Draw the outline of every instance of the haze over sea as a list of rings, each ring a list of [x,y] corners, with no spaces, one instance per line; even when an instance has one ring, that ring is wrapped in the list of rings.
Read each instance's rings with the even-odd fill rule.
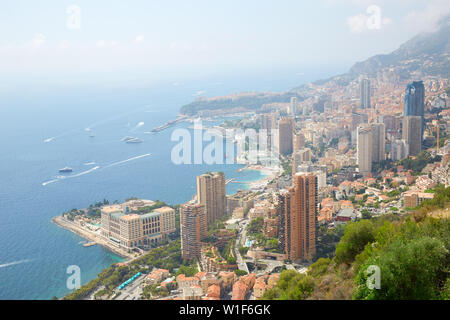
[[[173,165],[170,158],[171,150],[176,143],[169,140],[173,128],[189,126],[185,122],[156,134],[145,133],[167,121],[175,118],[181,106],[192,101],[200,90],[205,96],[225,95],[233,92],[269,90],[282,91],[305,82],[331,75],[335,72],[312,72],[299,75],[295,70],[289,73],[283,72],[231,77],[198,79],[187,81],[125,87],[110,89],[105,86],[49,87],[36,90],[29,85],[0,94],[0,299],[50,299],[54,296],[61,297],[69,292],[66,286],[68,265],[78,265],[81,269],[82,284],[89,282],[103,269],[122,259],[98,245],[86,248],[81,245],[84,239],[51,223],[51,218],[73,208],[84,208],[103,199],[122,201],[132,196],[164,201],[170,204],[182,203],[190,199],[195,192],[195,177],[207,171],[224,171],[227,179],[234,178],[241,182],[255,181],[261,177],[258,171],[236,172],[243,165]],[[58,179],[58,169],[67,166],[74,168],[70,178]],[[228,195],[247,187],[245,183],[231,183],[226,186]],[[126,144],[120,140],[125,136],[136,136],[144,141],[139,144]],[[86,128],[90,128],[95,137],[90,137]]]

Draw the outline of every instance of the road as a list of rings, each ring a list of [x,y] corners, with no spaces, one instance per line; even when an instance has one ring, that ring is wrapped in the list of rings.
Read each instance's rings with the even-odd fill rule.
[[[234,251],[235,249],[235,254],[239,270],[241,270],[245,271],[249,274],[249,270],[247,265],[243,259],[239,251],[239,247],[245,242],[246,236],[246,228],[249,221],[247,220],[246,220],[239,229],[239,233],[237,238],[236,239],[235,246]]]
[[[137,278],[131,285],[129,285],[120,291],[120,295],[115,298],[115,300],[140,300],[141,298],[142,291],[141,284],[145,278],[146,274],[143,274]]]

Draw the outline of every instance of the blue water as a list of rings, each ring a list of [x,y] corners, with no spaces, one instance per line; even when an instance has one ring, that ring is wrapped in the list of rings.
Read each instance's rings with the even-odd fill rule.
[[[242,165],[174,165],[170,160],[171,149],[176,143],[169,140],[174,128],[185,127],[189,124],[180,124],[157,134],[144,134],[154,127],[175,118],[181,105],[193,101],[195,92],[203,90],[210,96],[245,90],[285,90],[297,82],[296,78],[287,78],[282,81],[275,81],[267,76],[256,79],[221,79],[221,84],[209,79],[192,81],[176,85],[170,83],[134,88],[125,87],[110,89],[103,88],[63,87],[36,88],[26,87],[2,94],[0,98],[0,299],[50,299],[54,296],[60,297],[68,293],[66,268],[70,265],[78,265],[81,270],[82,284],[86,283],[92,279],[103,269],[122,259],[99,246],[83,247],[80,243],[84,239],[51,223],[51,218],[73,208],[84,208],[93,203],[104,199],[121,201],[132,196],[164,201],[170,204],[182,203],[190,199],[195,192],[195,177],[207,171],[224,171],[227,179],[234,178],[238,181],[248,182],[261,178],[259,171],[236,172]],[[73,167],[75,177],[57,180],[58,169],[67,166]],[[126,144],[120,140],[127,135],[140,137],[144,142],[140,144]],[[234,193],[239,189],[246,188],[247,184],[231,183],[227,185],[227,193]],[[91,138],[85,129],[89,127],[96,137]],[[126,162],[116,163],[139,156],[144,156]]]

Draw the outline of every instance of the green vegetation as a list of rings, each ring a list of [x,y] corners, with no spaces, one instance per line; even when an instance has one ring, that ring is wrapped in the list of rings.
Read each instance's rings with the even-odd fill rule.
[[[121,266],[115,264],[104,270],[97,277],[73,292],[67,295],[64,299],[69,300],[76,300],[86,298],[102,285],[106,288],[102,290],[101,295],[112,295],[114,291],[119,285],[139,272],[147,273],[151,271],[153,267],[167,269],[173,274],[176,269],[186,270],[190,275],[195,267],[188,261],[183,261],[181,254],[180,241],[173,241],[165,246],[153,249],[147,254],[133,261],[127,265]]]
[[[250,221],[247,227],[247,231],[249,236],[255,236],[262,233],[264,224],[264,220],[262,217],[258,217]]]
[[[235,270],[234,271],[237,276],[242,276],[247,275],[247,272],[244,270],[237,269]]]
[[[430,153],[426,151],[423,151],[419,153],[415,159],[408,158],[403,160],[399,161],[399,164],[403,165],[404,169],[408,170],[412,170],[414,174],[419,174],[427,164],[439,161],[441,160],[440,156],[432,157]]]
[[[188,266],[182,265],[177,271],[175,275],[176,276],[180,275],[181,274],[185,274],[185,276],[190,277],[194,276],[198,271],[197,267],[193,266]]]
[[[75,216],[82,215],[80,216],[85,216],[92,219],[98,219],[101,217],[101,213],[100,208],[105,205],[108,205],[110,202],[104,198],[103,202],[97,202],[94,204],[89,205],[89,206],[86,210],[73,209],[70,211],[63,214],[67,219],[73,221],[75,217]]]
[[[333,228],[328,228],[324,226],[319,227],[316,248],[316,258],[332,258],[335,253],[336,247],[344,233],[345,224],[340,224]]]
[[[292,166],[291,161],[287,160],[285,160],[281,159],[281,163],[283,170],[283,175],[290,176],[292,173]]]
[[[263,104],[267,104],[281,102],[285,103],[290,102],[291,97],[297,97],[298,101],[303,101],[304,98],[292,92],[284,92],[286,93],[272,94],[259,93],[250,95],[243,95],[236,97],[232,97],[220,99],[210,100],[199,99],[189,104],[185,105],[180,109],[180,113],[183,114],[192,116],[203,110],[224,110],[236,108],[241,108],[251,110],[258,110]]]
[[[249,249],[248,247],[240,246],[238,250],[240,251],[238,252],[242,255],[240,256],[245,256]]]
[[[432,211],[450,207],[450,188],[439,186],[435,189],[435,199],[424,201],[420,207],[409,215],[402,216],[390,214],[377,218],[348,223],[343,236],[337,246],[334,259],[319,259],[309,267],[306,274],[301,274],[291,270],[285,270],[281,274],[279,283],[264,294],[263,299],[385,299],[393,300],[420,299],[448,299],[450,295],[450,280],[448,267],[450,263],[450,222],[448,218],[436,218],[428,214]],[[369,266],[377,266],[380,271],[380,287],[371,289],[366,284],[371,274]]]
[[[353,261],[356,255],[362,251],[367,243],[374,241],[374,227],[372,222],[368,220],[364,220],[355,223],[349,222],[345,229],[345,233],[336,248],[336,253],[335,260],[337,264],[345,263],[349,263]]]
[[[301,274],[293,270],[284,270],[281,274],[278,282],[276,286],[270,290],[266,291],[262,298],[264,300],[303,300],[310,296],[314,289],[314,278],[308,275]]]
[[[158,200],[156,200],[154,205],[150,206],[146,206],[139,208],[138,209],[136,212],[138,214],[142,214],[149,213],[155,210],[156,209],[167,206],[170,206],[165,203],[165,202]]]

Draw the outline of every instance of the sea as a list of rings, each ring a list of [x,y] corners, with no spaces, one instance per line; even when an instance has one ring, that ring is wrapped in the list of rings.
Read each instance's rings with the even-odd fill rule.
[[[51,218],[74,208],[85,208],[98,201],[123,201],[130,197],[158,200],[174,205],[189,201],[196,192],[196,176],[208,171],[223,171],[227,179],[235,178],[238,183],[228,183],[227,195],[248,187],[248,183],[263,178],[259,171],[237,171],[242,165],[213,164],[177,165],[171,161],[171,150],[178,141],[170,141],[173,129],[188,128],[191,124],[181,123],[155,134],[148,133],[153,128],[175,118],[181,106],[191,102],[200,95],[208,97],[246,91],[284,91],[306,82],[333,75],[333,71],[314,71],[298,74],[296,70],[231,76],[219,76],[168,81],[109,87],[105,85],[74,85],[38,87],[27,86],[0,94],[0,299],[50,299],[63,296],[72,291],[67,286],[67,267],[75,265],[81,269],[81,283],[85,284],[94,278],[105,268],[124,259],[100,246],[82,247],[85,239],[52,223]],[[128,144],[121,140],[126,136],[138,137],[143,143]],[[73,173],[59,174],[59,169],[67,166],[73,168]]]

